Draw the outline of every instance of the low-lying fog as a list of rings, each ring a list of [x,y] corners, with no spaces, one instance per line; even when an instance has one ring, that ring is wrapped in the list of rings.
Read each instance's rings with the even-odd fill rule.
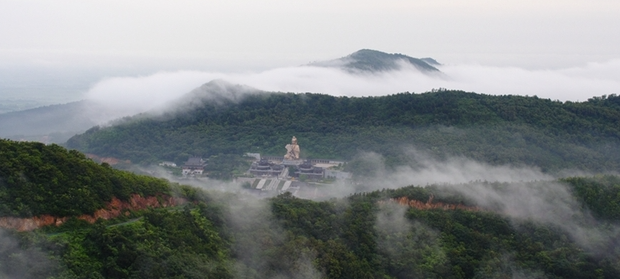
[[[240,73],[234,74],[199,72],[163,72],[147,76],[109,78],[98,83],[87,92],[86,98],[113,107],[121,107],[125,110],[137,112],[161,107],[210,80],[219,79],[268,91],[323,93],[338,96],[369,96],[386,95],[401,92],[425,92],[435,88],[455,89],[495,95],[507,94],[536,96],[561,101],[584,101],[594,96],[616,93],[620,92],[620,59],[603,63],[593,63],[585,66],[556,70],[527,70],[518,68],[494,67],[479,65],[439,65],[442,74],[424,74],[412,68],[375,74],[346,72],[335,68],[305,67],[282,68],[256,73]],[[457,192],[483,206],[494,208],[498,213],[517,221],[527,220],[555,226],[564,230],[585,249],[593,251],[606,246],[617,238],[619,229],[613,225],[603,230],[595,226],[597,222],[586,209],[581,208],[566,186],[534,167],[495,166],[461,157],[453,157],[440,161],[414,149],[405,149],[414,164],[387,169],[380,155],[372,153],[361,154],[361,158],[375,165],[376,172],[362,184],[338,183],[321,191],[321,198],[342,197],[355,192],[418,185],[440,184],[449,189]],[[195,183],[196,186],[237,191],[241,185],[209,181]],[[506,187],[492,187],[487,182],[509,182]],[[578,171],[566,171],[566,175],[585,175]]]
[[[558,182],[557,178],[545,173],[534,167],[516,167],[508,165],[491,165],[462,157],[453,157],[441,160],[411,148],[406,148],[404,152],[408,154],[412,163],[394,168],[387,168],[381,155],[373,153],[366,153],[358,156],[374,166],[376,171],[363,179],[353,183],[337,182],[333,184],[318,187],[318,195],[313,198],[324,200],[336,197],[341,198],[356,192],[399,188],[411,185],[424,187],[430,185],[438,186],[439,195],[447,193],[456,193],[473,202],[485,210],[489,210],[508,218],[517,226],[523,222],[532,222],[543,225],[550,225],[560,229],[569,235],[573,241],[589,252],[599,256],[620,256],[614,249],[615,243],[620,236],[620,227],[612,224],[603,225],[591,215],[588,209],[583,207],[566,184]],[[194,186],[227,191],[240,191],[240,185],[235,183],[228,184],[208,180],[200,182],[194,180]],[[377,222],[386,229],[386,222],[392,222],[396,219],[403,218],[404,211],[398,209],[397,216],[391,215],[387,218],[383,212],[378,213]],[[591,175],[578,171],[566,172],[570,176]],[[408,222],[401,220],[396,227],[410,228],[401,224]]]
[[[51,138],[52,142],[62,143],[75,133],[80,133],[97,124],[101,125],[115,119],[147,111],[161,109],[176,103],[186,94],[204,84],[217,79],[248,86],[265,91],[330,94],[336,96],[378,96],[406,92],[420,93],[442,88],[497,95],[526,95],[563,101],[584,101],[592,97],[620,93],[620,60],[612,60],[604,63],[591,63],[584,66],[550,70],[533,70],[511,67],[500,67],[468,64],[454,65],[448,64],[437,66],[442,73],[422,73],[413,67],[405,65],[398,71],[371,73],[354,73],[337,68],[308,66],[288,67],[256,72],[239,72],[235,73],[192,71],[161,72],[142,76],[121,76],[105,78],[97,82],[92,82],[93,74],[84,74],[84,82],[74,81],[71,85],[58,81],[59,90],[54,91],[54,87],[48,79],[44,95],[39,100],[35,91],[30,92],[23,80],[19,80],[19,90],[11,96],[10,79],[0,82],[0,90],[7,91],[0,96],[0,136],[22,139],[16,135],[28,136],[24,139],[34,140],[53,133],[62,133]],[[72,110],[64,110],[65,114],[80,114],[80,123],[74,123],[69,116],[51,112],[51,109],[35,111],[20,115],[3,114],[8,111],[24,109],[43,104],[50,105],[50,100],[64,99],[68,102],[82,99],[81,108],[74,106]],[[65,93],[79,87],[89,88],[78,95]]]
[[[439,88],[461,90],[494,95],[526,95],[563,101],[584,101],[591,97],[611,94],[620,92],[620,59],[603,63],[592,63],[585,66],[555,70],[530,70],[506,67],[492,67],[480,65],[449,65],[437,66],[443,74],[424,74],[415,69],[405,67],[399,71],[375,73],[352,73],[335,68],[327,68],[306,66],[282,68],[253,73],[226,73],[187,71],[171,72],[162,72],[147,76],[107,78],[94,85],[85,95],[86,99],[100,102],[112,108],[120,109],[125,114],[131,114],[159,107],[214,79],[222,79],[232,83],[247,85],[265,91],[324,93],[337,96],[377,96],[405,92],[425,92]]]
[[[403,147],[403,151],[410,159],[409,163],[393,168],[387,167],[382,156],[375,153],[364,153],[356,156],[374,167],[375,172],[355,182],[341,182],[320,186],[315,186],[314,197],[301,197],[320,200],[327,200],[331,198],[342,198],[356,192],[367,192],[384,189],[393,189],[412,185],[425,187],[429,185],[437,186],[438,195],[449,193],[461,195],[482,208],[499,214],[509,219],[517,227],[524,222],[532,222],[542,225],[550,225],[563,231],[577,244],[588,252],[601,257],[611,256],[616,257],[620,256],[614,249],[615,243],[620,236],[620,227],[613,224],[603,224],[593,217],[587,208],[583,208],[567,185],[558,181],[556,177],[544,173],[535,167],[517,167],[509,165],[492,165],[462,157],[452,157],[440,159],[410,147]],[[391,213],[379,212],[377,216],[377,225],[384,230],[410,230],[427,236],[435,234],[422,224],[412,224],[404,218],[405,209],[388,209]],[[179,182],[206,189],[244,193],[239,183],[227,183],[207,179],[203,180],[190,180],[180,180]],[[575,171],[566,171],[565,176],[586,176],[591,174]],[[268,200],[260,199],[250,199],[257,204],[263,204]],[[386,249],[391,249],[389,243],[381,243],[387,245]]]

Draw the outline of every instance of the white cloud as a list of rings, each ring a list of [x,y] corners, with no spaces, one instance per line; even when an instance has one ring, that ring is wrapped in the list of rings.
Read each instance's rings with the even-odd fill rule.
[[[529,70],[511,67],[492,67],[480,65],[446,65],[439,67],[444,74],[424,74],[412,68],[376,74],[354,74],[334,68],[310,67],[302,66],[298,67],[278,68],[262,72],[234,73],[202,72],[194,71],[162,72],[147,76],[107,78],[94,85],[86,94],[86,98],[100,103],[118,112],[114,117],[129,115],[155,108],[179,98],[193,89],[214,79],[223,79],[233,83],[248,85],[266,91],[299,92],[323,93],[338,96],[379,96],[408,91],[417,93],[429,91],[434,88],[443,88],[497,95],[507,94],[536,96],[560,101],[584,101],[591,97],[616,93],[620,93],[620,80],[615,77],[620,76],[620,59],[603,63],[593,63],[586,66],[555,70]]]

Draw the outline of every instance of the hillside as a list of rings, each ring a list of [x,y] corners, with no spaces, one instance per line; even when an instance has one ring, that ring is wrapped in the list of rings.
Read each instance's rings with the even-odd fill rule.
[[[94,127],[83,134],[72,137],[67,143],[67,147],[94,154],[145,163],[167,160],[181,163],[191,155],[243,154],[249,152],[276,155],[281,154],[293,135],[297,137],[302,150],[302,157],[352,159],[362,151],[372,151],[385,155],[391,165],[409,161],[403,150],[414,148],[436,157],[461,156],[493,164],[525,165],[539,167],[546,171],[554,171],[568,168],[595,171],[617,170],[620,165],[620,97],[614,95],[594,98],[586,102],[560,102],[534,97],[512,96],[494,96],[458,91],[441,91],[418,94],[404,93],[380,97],[336,97],[319,94],[270,93],[255,91],[236,91],[233,85],[224,86],[234,98],[223,97],[221,81],[204,85],[199,89],[205,97],[212,89],[218,91],[217,98],[196,97],[196,92],[183,100],[193,105],[181,105],[163,114],[143,114],[122,120],[110,127]]]
[[[92,224],[72,220],[60,227],[19,234],[1,231],[5,245],[0,256],[0,276],[26,278],[85,278],[140,278],[470,278],[616,278],[620,275],[617,236],[619,177],[572,178],[558,181],[518,183],[472,183],[457,185],[410,186],[398,189],[356,194],[346,198],[318,202],[300,199],[287,194],[264,200],[258,200],[244,194],[226,194],[186,188],[195,202],[169,209],[152,209],[134,213],[128,218],[101,220]],[[483,200],[462,190],[482,189],[498,195],[490,195]],[[33,265],[24,258],[38,258],[37,264]],[[592,211],[597,220],[589,216],[588,209]]]
[[[93,214],[115,198],[128,202],[134,194],[146,197],[170,194],[170,187],[167,181],[151,177],[137,175],[113,169],[105,163],[101,165],[95,163],[80,153],[74,150],[68,150],[57,145],[46,145],[34,142],[16,142],[8,140],[0,140],[0,217],[27,217],[47,215],[55,217],[75,217],[86,214]]]
[[[331,67],[338,67],[349,71],[358,72],[377,72],[399,70],[405,65],[413,67],[424,73],[439,72],[439,71],[435,66],[441,65],[438,62],[431,58],[426,58],[420,59],[401,54],[390,54],[379,51],[367,49],[362,49],[342,58],[326,61],[314,62],[309,64],[310,66]]]
[[[617,223],[620,219],[620,178],[616,176],[575,177],[558,180],[507,183],[485,182],[416,186],[354,194],[345,198],[316,201],[299,199],[288,193],[269,199],[259,199],[241,192],[231,193],[209,192],[186,186],[171,186],[166,181],[119,171],[90,161],[77,151],[69,151],[59,146],[1,140],[0,145],[0,201],[3,216],[38,216],[43,213],[69,217],[59,226],[50,226],[26,233],[0,229],[0,278],[346,278],[485,278],[503,276],[529,278],[615,278],[620,277]],[[89,214],[107,200],[108,209],[125,213],[93,220],[79,218],[79,214]],[[190,202],[164,207],[153,206],[172,190]],[[159,197],[148,201],[136,201],[141,196]]]

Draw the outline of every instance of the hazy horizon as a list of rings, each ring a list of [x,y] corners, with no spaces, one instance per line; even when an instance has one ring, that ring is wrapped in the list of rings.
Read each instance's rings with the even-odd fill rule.
[[[578,90],[559,100],[585,100],[593,96],[617,93],[620,58],[620,37],[614,35],[620,32],[620,3],[609,0],[587,1],[583,0],[503,1],[478,0],[463,2],[446,0],[432,1],[369,1],[289,2],[274,0],[256,2],[241,0],[213,3],[189,1],[164,2],[140,1],[125,2],[121,1],[89,2],[65,0],[51,2],[35,0],[26,1],[0,0],[0,58],[0,112],[81,100],[94,88],[112,78],[142,78],[162,73],[199,72],[222,76],[262,76],[312,62],[340,58],[365,47],[389,53],[400,53],[417,58],[431,57],[456,71],[455,83],[450,89],[482,91],[487,94],[516,94],[544,96],[536,92],[522,93],[537,84],[559,96],[566,87],[553,88],[554,84],[573,84]],[[433,83],[396,89],[405,91],[418,92],[446,86],[444,81]],[[504,87],[484,85],[484,78],[495,79],[506,80]],[[301,92],[318,90],[303,83],[293,88]],[[376,95],[394,94],[389,86]],[[483,86],[473,86],[482,80]],[[528,88],[516,88],[526,83]]]
[[[22,69],[0,71],[0,113],[23,110],[43,106],[86,100],[102,102],[109,107],[136,107],[133,111],[137,113],[160,106],[181,96],[198,87],[215,79],[221,79],[267,91],[328,94],[336,96],[380,96],[404,92],[423,93],[439,88],[443,88],[495,95],[522,95],[562,101],[585,101],[591,97],[620,93],[620,81],[615,77],[620,75],[620,58],[603,63],[589,63],[580,67],[572,67],[553,70],[531,70],[515,67],[505,67],[476,64],[452,64],[439,60],[442,65],[437,66],[443,74],[437,75],[421,73],[417,69],[406,67],[397,71],[373,73],[354,74],[341,69],[305,66],[280,67],[259,71],[220,71],[170,70],[112,71],[108,69]]]

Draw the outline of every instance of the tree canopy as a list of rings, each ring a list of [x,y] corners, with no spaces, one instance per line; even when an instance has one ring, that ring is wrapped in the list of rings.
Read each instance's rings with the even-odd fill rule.
[[[412,147],[439,156],[462,156],[494,164],[534,165],[548,171],[569,168],[597,171],[606,171],[620,168],[620,97],[615,95],[593,98],[586,102],[562,102],[534,97],[512,96],[494,96],[458,91],[440,90],[421,94],[403,93],[380,97],[337,97],[319,94],[268,93],[250,94],[239,100],[204,101],[198,106],[179,108],[161,115],[144,114],[125,119],[109,127],[95,127],[70,139],[67,146],[81,151],[146,163],[165,160],[181,163],[191,155],[242,154],[246,152],[257,152],[268,155],[284,154],[284,147],[292,136],[296,136],[302,149],[302,157],[351,160],[361,151],[374,151],[389,157],[395,162],[404,162],[403,149]]]
[[[34,142],[18,142],[0,139],[0,216],[17,216],[26,217],[47,214],[58,217],[77,216],[84,214],[91,214],[98,209],[102,208],[114,197],[124,200],[128,200],[131,194],[139,194],[143,196],[152,196],[170,193],[169,183],[165,180],[147,176],[142,176],[114,169],[105,163],[100,165],[89,159],[83,154],[75,150],[69,150],[54,144],[50,145]]]

